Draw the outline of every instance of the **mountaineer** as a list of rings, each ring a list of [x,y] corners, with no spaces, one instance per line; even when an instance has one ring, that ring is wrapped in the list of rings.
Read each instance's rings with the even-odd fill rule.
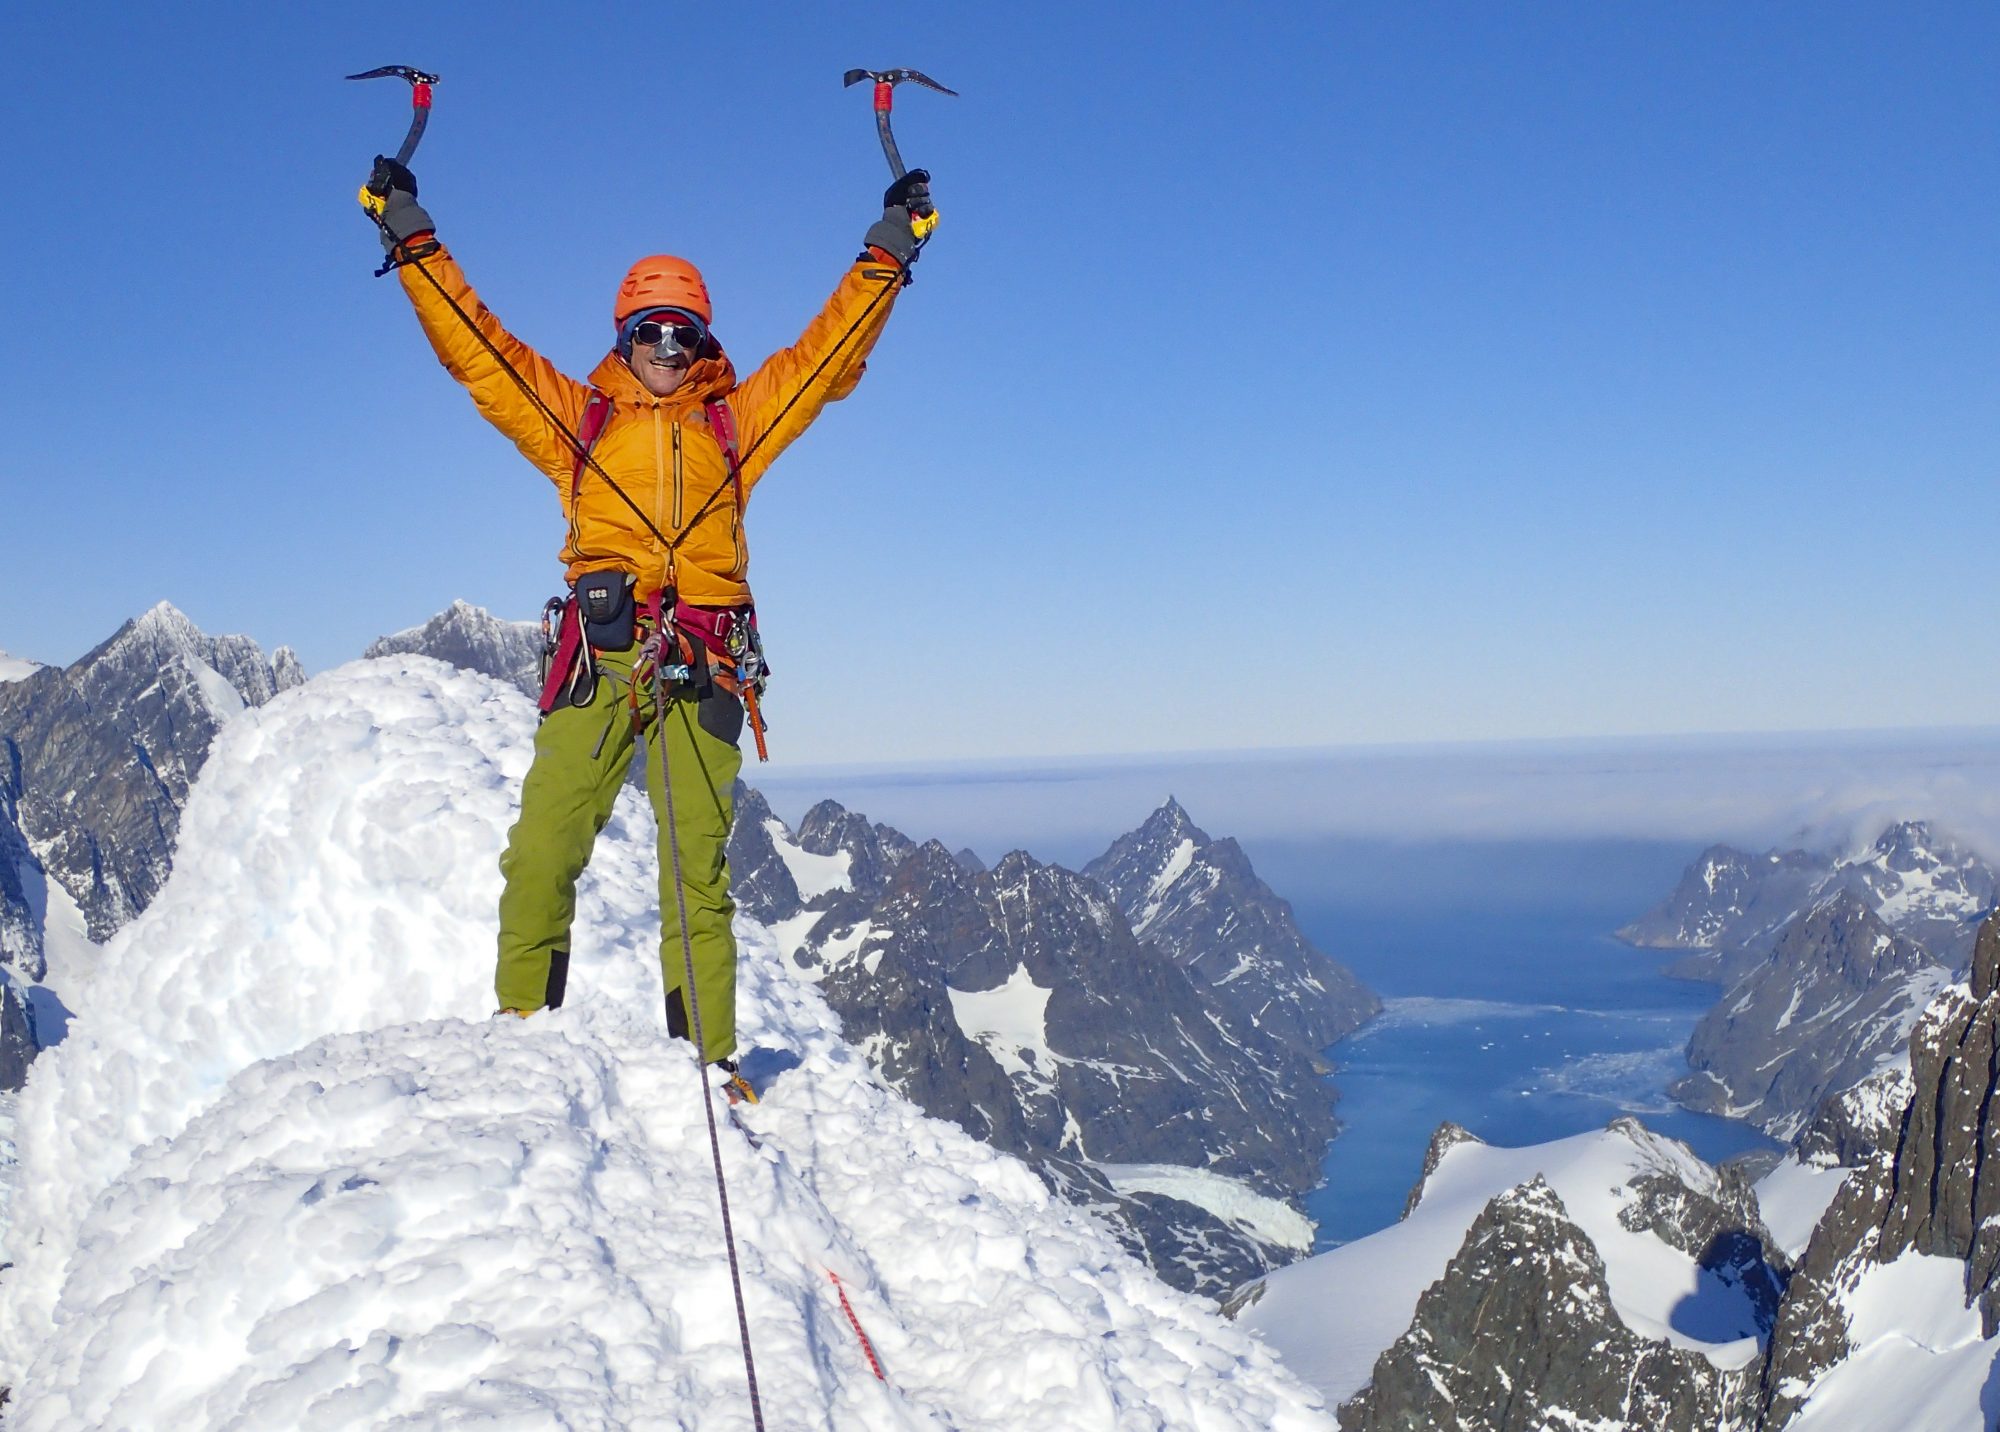
[[[615,291],[613,347],[584,383],[568,377],[505,329],[474,293],[418,201],[415,177],[397,160],[379,160],[370,185],[384,246],[436,354],[485,415],[553,485],[566,527],[561,552],[571,592],[544,612],[549,661],[534,756],[503,857],[496,990],[501,1011],[524,1015],[563,1004],[577,882],[640,744],[661,833],[662,964],[670,1034],[699,1041],[703,1059],[729,1069],[733,1095],[748,1090],[734,1074],[736,953],[726,852],[745,716],[763,752],[757,699],[766,678],[748,574],[744,508],[772,462],[826,407],[853,391],[934,219],[925,171],[915,169],[892,185],[858,255],[800,339],[741,380],[712,329],[713,307],[701,274],[685,260],[660,254],[635,263]]]

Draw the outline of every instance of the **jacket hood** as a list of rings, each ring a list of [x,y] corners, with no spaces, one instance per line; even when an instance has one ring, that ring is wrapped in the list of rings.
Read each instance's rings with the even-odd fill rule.
[[[614,348],[592,371],[589,382],[617,403],[632,406],[695,407],[712,400],[722,398],[736,386],[735,370],[726,353],[700,359],[692,364],[679,388],[664,398],[655,397],[638,379],[622,356]]]

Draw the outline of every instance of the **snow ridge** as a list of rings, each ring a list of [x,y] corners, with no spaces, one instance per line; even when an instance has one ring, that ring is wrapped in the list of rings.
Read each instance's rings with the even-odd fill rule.
[[[684,1046],[661,1037],[649,812],[635,792],[623,795],[580,893],[570,1007],[523,1022],[489,1020],[494,863],[532,747],[533,708],[502,684],[413,656],[346,666],[228,724],[187,807],[175,871],[159,897],[65,993],[79,1016],[69,1039],[36,1062],[19,1106],[20,1179],[4,1250],[17,1266],[0,1285],[0,1379],[17,1390],[9,1421],[25,1431],[112,1425],[747,1427],[696,1067]],[[778,1426],[1331,1428],[1320,1404],[1253,1339],[1150,1275],[1092,1218],[1053,1199],[1034,1174],[886,1091],[850,1047],[815,986],[789,968],[762,927],[747,926],[738,1008],[747,1063],[766,1062],[770,1096],[723,1139],[764,1404]],[[885,1385],[867,1368],[826,1274],[838,1272],[888,1371]]]

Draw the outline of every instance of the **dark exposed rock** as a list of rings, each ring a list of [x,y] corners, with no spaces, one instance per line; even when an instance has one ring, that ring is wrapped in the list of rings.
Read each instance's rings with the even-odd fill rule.
[[[1080,1152],[1099,1162],[1203,1166],[1296,1192],[1312,1186],[1333,1125],[1323,1086],[1297,1052],[1253,1028],[1234,1029],[1218,1018],[1175,961],[1140,943],[1096,882],[1015,851],[984,875],[966,871],[941,845],[930,841],[906,861],[889,887],[863,911],[857,895],[819,923],[800,956],[828,966],[822,984],[852,1038],[887,1040],[878,1066],[929,1110],[940,1096],[925,1089],[916,1071],[963,1067],[960,1040],[988,1046],[1009,1063],[1006,1102],[1019,1104],[1025,1150]],[[880,1012],[884,978],[917,980],[926,990],[922,1024]],[[983,1028],[977,996],[1004,988],[1016,993],[991,1018],[1007,1027]],[[1024,1022],[1043,1048],[1028,1041],[1016,1012],[1040,1008]]]
[[[37,1052],[37,1042],[31,1011],[12,981],[0,981],[0,1089],[17,1090],[25,1083],[28,1066]]]
[[[1911,1036],[1910,1092],[1892,1143],[1849,1177],[1818,1224],[1789,1286],[1759,1377],[1760,1428],[1781,1429],[1819,1379],[1850,1353],[1845,1299],[1868,1269],[1911,1252],[1964,1262],[1966,1306],[1979,1305],[1988,1338],[2000,1329],[2000,1115],[1994,1096],[2000,1084],[2000,915],[1982,924],[1972,958],[1970,987],[1949,987],[1930,1004]]]
[[[1694,1259],[1701,1268],[1718,1275],[1725,1284],[1742,1292],[1761,1328],[1771,1328],[1784,1288],[1783,1255],[1762,1222],[1751,1181],[1745,1170],[1726,1164],[1718,1169],[1719,1187],[1713,1197],[1666,1173],[1643,1173],[1630,1180],[1628,1187],[1635,1199],[1620,1211],[1619,1222],[1631,1231],[1648,1232]]]
[[[886,888],[897,869],[915,849],[915,843],[894,828],[869,821],[866,817],[848,810],[831,800],[822,801],[807,811],[799,824],[796,843],[808,853],[825,856],[846,854],[848,889],[858,896],[871,897]]]
[[[1173,959],[1135,939],[1123,915],[1096,882],[1015,851],[988,872],[972,872],[935,841],[914,850],[876,895],[857,888],[834,899],[795,955],[816,974],[850,1041],[859,1045],[887,1081],[928,1111],[1032,1162],[1054,1186],[1100,1206],[1178,1285],[1218,1294],[1285,1256],[1179,1201],[1154,1194],[1117,1194],[1078,1182],[1071,1164],[1171,1164],[1236,1177],[1274,1198],[1289,1199],[1317,1183],[1319,1160],[1334,1128],[1328,1092],[1304,1055],[1266,1032],[1224,1020]],[[857,818],[820,820],[819,847],[865,853],[882,828]]]
[[[1909,1067],[1900,1064],[1873,1075],[1822,1100],[1793,1144],[1801,1161],[1816,1166],[1858,1168],[1883,1149],[1892,1149],[1901,1131],[1903,1115],[1913,1088]]]
[[[0,963],[29,979],[38,981],[47,973],[44,934],[47,904],[46,877],[19,829],[12,800],[0,792]]]
[[[1687,1060],[1695,1072],[1673,1085],[1672,1094],[1693,1109],[1751,1119],[1778,1138],[1790,1138],[1829,1094],[1845,1089],[1894,1059],[1927,1000],[1947,977],[1920,946],[1894,932],[1857,892],[1842,886],[1786,927],[1765,959],[1726,992],[1721,1002],[1699,1021],[1687,1045]]]
[[[1447,1427],[1470,1432],[1539,1432],[1553,1427],[1714,1428],[1724,1424],[1737,1393],[1730,1378],[1700,1354],[1640,1337],[1625,1327],[1611,1303],[1603,1262],[1548,1183],[1539,1177],[1487,1204],[1442,1278],[1421,1296],[1411,1328],[1377,1360],[1369,1386],[1339,1409],[1340,1425],[1351,1432],[1430,1432]]]
[[[532,698],[539,696],[542,637],[539,623],[504,620],[464,601],[454,601],[446,610],[420,626],[377,639],[362,653],[366,659],[403,654],[422,654],[509,683]]]
[[[1169,954],[1207,995],[1233,1011],[1232,1027],[1252,1025],[1314,1056],[1380,1012],[1380,1000],[1347,969],[1315,948],[1298,928],[1290,906],[1259,879],[1234,839],[1213,840],[1196,826],[1178,802],[1170,798],[1137,829],[1119,838],[1083,871],[1111,892],[1139,939],[1152,942]]]
[[[1444,1120],[1433,1133],[1429,1142],[1418,1179],[1406,1197],[1401,1216],[1406,1219],[1419,1205],[1429,1181],[1451,1149],[1465,1143],[1483,1143],[1477,1136],[1454,1122]]]
[[[776,836],[790,837],[760,792],[738,781],[734,791],[734,820],[726,849],[732,895],[738,908],[751,918],[768,925],[790,918],[804,908],[797,884],[776,847]]]
[[[1099,1170],[1083,1160],[1047,1158],[1037,1163],[1037,1173],[1066,1201],[1098,1214],[1128,1251],[1156,1270],[1164,1280],[1187,1291],[1218,1292],[1250,1285],[1273,1265],[1271,1249],[1197,1205],[1156,1193],[1116,1191]]]
[[[1197,986],[1175,960],[1135,938],[1122,912],[1097,882],[1015,851],[990,870],[972,853],[924,843],[826,800],[809,810],[793,836],[757,792],[739,786],[730,858],[738,908],[774,929],[793,962],[819,980],[850,1041],[860,1046],[884,1079],[928,1111],[1028,1160],[1059,1195],[1104,1214],[1128,1245],[1180,1286],[1220,1293],[1298,1253],[1171,1194],[1117,1187],[1100,1165],[1170,1165],[1232,1177],[1285,1202],[1317,1183],[1319,1157],[1333,1132],[1332,1095],[1311,1059]],[[1134,1173],[1137,1186],[1159,1176]]]

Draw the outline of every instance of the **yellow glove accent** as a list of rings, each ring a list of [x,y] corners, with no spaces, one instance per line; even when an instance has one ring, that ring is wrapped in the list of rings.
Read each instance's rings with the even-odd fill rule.
[[[937,211],[933,210],[923,215],[913,217],[911,221],[912,232],[918,240],[926,240],[937,225],[940,216]]]
[[[365,183],[359,190],[358,198],[361,205],[373,218],[380,219],[386,206],[386,196],[374,194]]]

